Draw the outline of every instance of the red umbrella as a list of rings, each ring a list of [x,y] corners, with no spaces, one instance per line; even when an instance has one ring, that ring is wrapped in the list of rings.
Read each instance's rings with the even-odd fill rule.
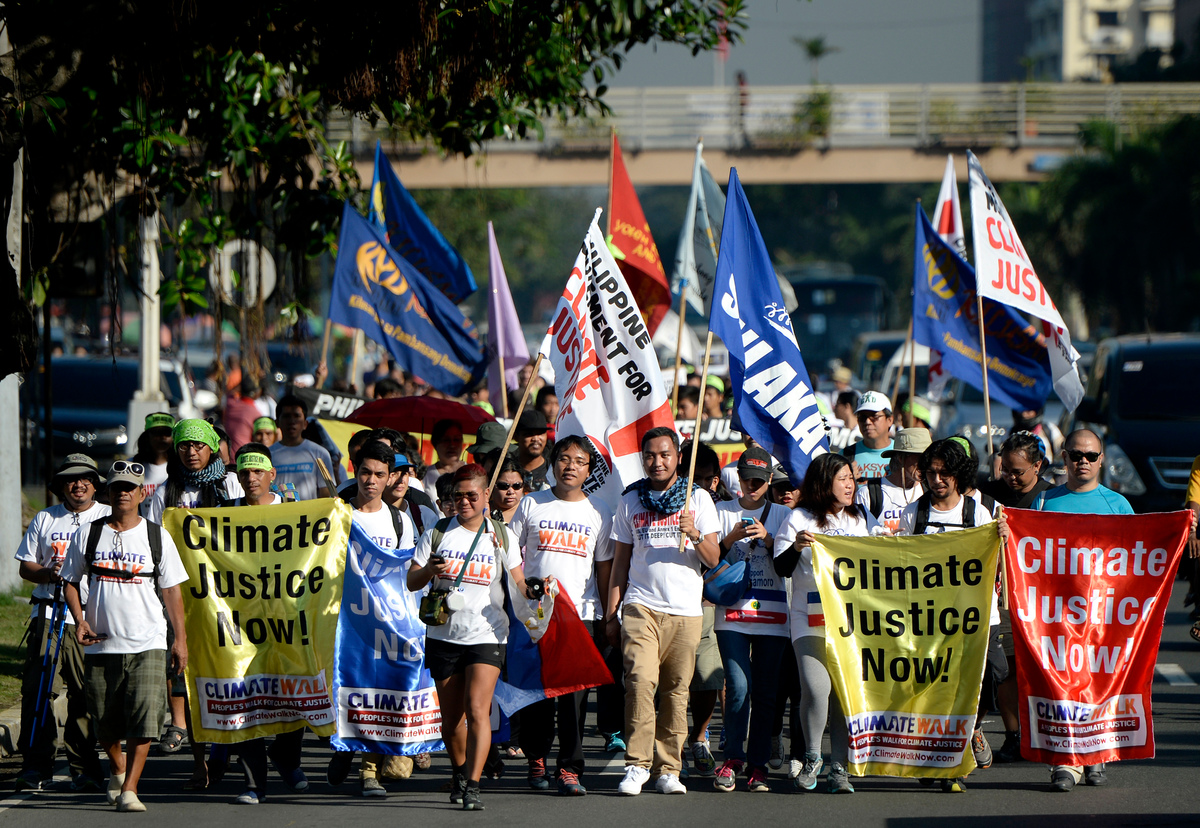
[[[435,424],[441,420],[451,420],[460,426],[465,436],[474,436],[482,423],[494,421],[494,417],[478,406],[468,405],[451,400],[426,396],[374,400],[358,408],[346,421],[372,428],[386,427],[413,434],[425,444]]]

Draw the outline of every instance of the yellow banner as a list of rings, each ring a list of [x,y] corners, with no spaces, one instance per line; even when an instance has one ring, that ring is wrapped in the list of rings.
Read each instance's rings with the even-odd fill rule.
[[[995,524],[963,531],[914,537],[853,538],[818,535],[813,547],[813,559],[825,620],[827,662],[831,679],[846,716],[849,735],[849,772],[856,775],[931,777],[963,777],[976,767],[970,743],[977,711],[989,637],[989,618],[997,567],[999,543]]]
[[[333,667],[333,653],[351,519],[350,507],[335,498],[267,506],[188,510],[168,509],[163,524],[173,537],[191,580],[182,585],[189,656],[186,676],[194,736],[200,742],[233,743],[308,726],[320,736],[335,733],[336,717],[329,690]]]

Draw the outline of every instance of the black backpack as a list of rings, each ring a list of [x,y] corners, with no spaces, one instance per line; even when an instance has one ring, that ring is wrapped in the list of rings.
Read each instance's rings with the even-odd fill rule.
[[[929,521],[931,505],[931,499],[929,494],[925,493],[918,499],[916,517],[912,533],[914,535],[924,535],[927,527],[931,525],[936,526],[968,529],[975,527],[975,519],[976,501],[970,496],[962,496],[962,521],[961,526]]]
[[[127,570],[95,566],[95,556],[102,530],[110,516],[106,516],[91,522],[85,548],[85,571],[88,575],[90,587],[91,578],[95,575],[127,581],[146,576],[144,572],[134,573]],[[157,578],[161,570],[162,548],[162,527],[158,524],[145,519],[153,566],[153,582],[156,595],[165,609],[165,604]]]
[[[882,478],[869,478],[866,483],[869,502],[869,508],[872,515],[878,519],[882,511],[883,505]]]

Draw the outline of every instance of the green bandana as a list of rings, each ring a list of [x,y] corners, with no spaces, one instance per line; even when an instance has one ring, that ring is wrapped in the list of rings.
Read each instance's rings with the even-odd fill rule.
[[[270,470],[273,466],[270,457],[255,451],[247,451],[237,457],[237,469],[239,472],[245,469]]]
[[[261,417],[256,419],[255,419],[252,425],[252,434],[256,433],[259,431],[269,431],[274,432],[277,428],[275,421],[269,417]]]
[[[213,426],[206,421],[198,419],[184,419],[175,424],[173,432],[173,442],[176,447],[185,442],[199,442],[209,447],[214,454],[219,451],[219,439]]]
[[[956,436],[949,438],[951,442],[954,442],[960,445],[969,458],[971,453],[969,442],[965,438]]]
[[[145,421],[144,430],[149,431],[156,428],[166,428],[173,429],[175,422],[174,418],[168,413],[160,412],[152,413],[146,416]]]

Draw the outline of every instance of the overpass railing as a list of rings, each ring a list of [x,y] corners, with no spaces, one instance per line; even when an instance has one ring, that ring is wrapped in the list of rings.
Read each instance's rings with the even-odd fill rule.
[[[514,151],[553,154],[607,153],[610,127],[616,126],[623,147],[630,151],[689,149],[700,136],[710,148],[737,151],[799,151],[806,148],[863,148],[1068,147],[1076,144],[1080,125],[1100,118],[1129,128],[1161,123],[1178,115],[1200,113],[1200,84],[1026,84],[853,85],[727,88],[700,87],[614,88],[605,94],[612,116],[546,121],[544,139],[496,140],[487,143],[488,152]],[[381,125],[373,130],[365,120],[337,114],[327,124],[330,139],[348,141],[356,153],[369,151],[380,137],[393,153],[425,152],[424,142],[413,142]]]

